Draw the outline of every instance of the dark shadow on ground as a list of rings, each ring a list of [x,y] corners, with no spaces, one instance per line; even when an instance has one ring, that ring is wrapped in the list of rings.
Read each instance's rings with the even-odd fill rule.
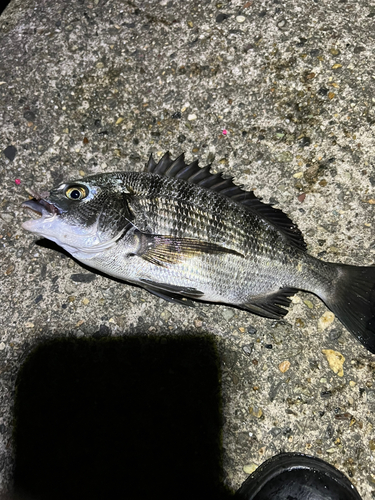
[[[61,339],[42,344],[28,357],[18,375],[15,410],[15,471],[14,482],[16,494],[31,500],[118,499],[144,500],[150,498],[177,499],[225,499],[233,497],[222,483],[220,370],[214,342],[208,337],[181,336],[177,338],[135,337],[108,339]]]

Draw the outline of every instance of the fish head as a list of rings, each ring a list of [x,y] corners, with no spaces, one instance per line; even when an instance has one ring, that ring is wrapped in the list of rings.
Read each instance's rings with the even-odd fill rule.
[[[120,179],[113,178],[109,179],[103,175],[91,176],[84,180],[75,180],[60,185],[48,192],[37,193],[31,190],[27,190],[34,197],[30,200],[23,202],[22,207],[27,209],[32,215],[32,219],[27,220],[22,224],[23,228],[39,236],[53,241],[72,254],[84,254],[93,255],[112,247],[123,234],[129,225],[131,216],[126,201],[126,190],[120,188]]]

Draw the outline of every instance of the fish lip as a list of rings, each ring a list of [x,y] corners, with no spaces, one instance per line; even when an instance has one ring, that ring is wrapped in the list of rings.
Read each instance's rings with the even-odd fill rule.
[[[34,199],[23,202],[21,206],[22,208],[26,208],[35,212],[42,216],[47,216],[52,215],[61,214],[61,210],[53,204],[43,199],[32,198]]]

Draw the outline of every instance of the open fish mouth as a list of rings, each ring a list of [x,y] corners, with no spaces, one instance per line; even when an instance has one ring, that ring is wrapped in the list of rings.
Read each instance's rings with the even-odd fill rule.
[[[34,219],[38,219],[46,216],[60,214],[61,212],[56,206],[50,203],[43,199],[32,198],[33,199],[23,202],[21,206],[24,208],[28,209]]]

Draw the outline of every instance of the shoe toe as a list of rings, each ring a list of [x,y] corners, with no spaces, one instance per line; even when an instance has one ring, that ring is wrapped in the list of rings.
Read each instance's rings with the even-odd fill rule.
[[[282,453],[264,462],[254,473],[250,475],[237,492],[235,498],[240,500],[361,500],[360,496],[347,477],[333,466],[320,459],[299,453]]]

